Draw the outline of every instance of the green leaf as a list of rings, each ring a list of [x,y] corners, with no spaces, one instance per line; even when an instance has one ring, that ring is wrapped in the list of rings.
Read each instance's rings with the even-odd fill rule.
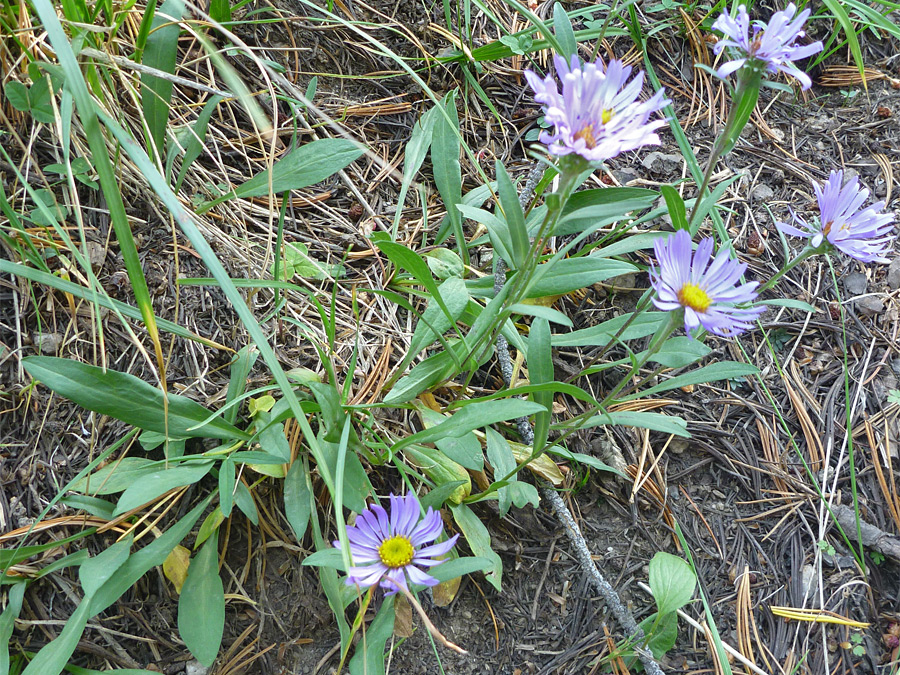
[[[501,161],[497,160],[495,164],[499,196],[499,207],[502,211],[503,218],[509,230],[512,259],[510,261],[515,269],[522,269],[525,265],[530,247],[529,235],[525,223],[525,217],[518,198],[518,193]]]
[[[668,339],[659,351],[649,357],[649,360],[660,364],[668,368],[682,368],[696,362],[708,355],[712,350],[699,340],[684,336],[676,336]],[[640,363],[645,355],[643,351],[637,358]]]
[[[551,334],[548,321],[542,318],[538,318],[532,324],[529,334],[527,358],[529,381],[531,385],[542,385],[551,383],[555,380],[551,344]],[[535,416],[534,443],[534,450],[541,450],[547,442],[551,420],[551,414],[553,399],[553,392],[549,390],[543,390],[534,392],[533,397],[535,402],[542,406],[543,410]]]
[[[687,438],[692,437],[686,428],[686,422],[681,417],[664,415],[659,413],[622,411],[617,411],[606,413],[602,413],[590,418],[581,427],[586,428],[596,426],[611,425],[632,426],[675,435]]]
[[[343,275],[343,268],[339,265],[322,263],[309,256],[307,244],[301,243],[293,243],[289,242],[284,245],[284,259],[280,273],[283,281],[288,281],[296,275],[304,278],[320,280],[329,279],[333,280]],[[275,268],[274,263],[268,273],[274,278]]]
[[[241,481],[237,481],[234,497],[234,502],[250,521],[253,525],[258,526],[259,522],[258,511],[252,496],[246,485]]]
[[[253,345],[246,345],[238,351],[231,363],[229,385],[226,394],[226,404],[230,404],[236,401],[246,391],[247,381],[259,354],[258,350]],[[230,405],[223,413],[223,419],[229,423],[234,424],[238,411],[238,405]]]
[[[565,57],[567,62],[570,61],[571,57],[577,55],[577,44],[575,35],[569,18],[562,4],[554,3],[553,20],[553,24],[555,36],[559,43],[562,49],[561,55]]]
[[[459,159],[460,149],[459,121],[456,106],[456,91],[450,91],[440,103],[445,114],[440,114],[436,117],[432,134],[431,153],[434,181],[444,203],[451,229],[457,240],[457,247],[464,263],[468,264],[468,252],[462,226],[462,218],[457,206],[462,203],[462,173]]]
[[[414,443],[422,444],[449,437],[459,437],[480,428],[503,421],[526,416],[546,410],[545,407],[533,402],[516,399],[505,399],[472,403],[460,409],[442,423],[406,437],[393,446],[394,452]]]
[[[664,381],[648,389],[617,399],[621,402],[637,399],[673,389],[691,385],[702,384],[752,375],[759,372],[757,367],[739,362],[726,361],[711,364],[676,377]]]
[[[865,70],[865,63],[854,24],[839,0],[823,0],[825,4],[833,14],[843,29],[849,45],[852,56],[859,70],[863,85],[867,90],[867,82]]]
[[[578,258],[566,258],[556,261],[548,271],[537,281],[529,284],[527,298],[540,298],[557,295],[563,295],[592,285],[606,280],[610,278],[639,271],[634,265],[626,262],[593,256],[586,256]]]
[[[639,623],[648,638],[647,645],[655,658],[659,660],[674,647],[677,639],[677,623],[678,615],[674,613],[666,614],[657,620],[659,613],[654,613]],[[627,667],[633,670],[639,665],[639,661],[634,657],[626,661]]]
[[[497,591],[501,591],[502,561],[498,555],[492,550],[490,535],[484,524],[472,510],[465,504],[451,505],[449,506],[455,521],[462,531],[472,551],[476,557],[485,558],[491,564],[483,569],[491,570],[486,573],[486,579]]]
[[[564,207],[558,223],[553,233],[558,236],[580,233],[590,229],[624,220],[628,214],[634,211],[640,211],[650,208],[658,197],[657,193],[649,189],[629,187],[613,187],[608,188],[584,190],[577,192],[569,198]]]
[[[476,471],[483,471],[483,454],[480,441],[474,433],[468,433],[457,437],[449,436],[437,438],[434,442],[435,446],[449,458],[466,468]],[[421,412],[426,428],[431,428],[446,421],[447,417],[430,409],[422,408]]]
[[[462,261],[458,254],[450,249],[442,248],[437,248],[426,252],[423,254],[428,265],[435,277],[442,280],[453,278],[462,278],[466,272]]]
[[[208,506],[212,499],[212,494],[194,508],[189,513],[150,543],[133,553],[118,570],[118,572],[107,581],[94,596],[91,603],[91,616],[95,616],[114,603],[123,593],[134,585],[147,571],[156,566],[162,565],[171,550],[185,538],[201,514]]]
[[[43,647],[35,656],[21,675],[57,675],[62,672],[77,647],[89,619],[90,603],[84,599],[78,606],[66,622],[58,637]]]
[[[298,543],[302,542],[308,526],[312,512],[312,489],[310,479],[302,461],[296,459],[289,469],[284,481],[284,507],[285,515]]]
[[[343,491],[343,505],[353,511],[359,513],[366,509],[367,505],[365,500],[369,493],[370,487],[367,475],[355,451],[345,449]],[[325,442],[320,440],[323,457],[332,476],[336,475],[336,470],[340,448],[338,443]]]
[[[33,356],[23,359],[23,364],[31,376],[40,381],[58,394],[89,410],[110,416],[137,427],[175,437],[208,437],[228,440],[249,439],[248,435],[188,398],[175,394],[168,394],[168,419],[165,414],[164,395],[160,390],[132,375],[85,364],[73,360],[53,357]]]
[[[339,571],[345,571],[343,558],[341,550],[334,548],[326,548],[309,555],[302,560],[302,565],[308,566],[325,567],[332,568]]]
[[[464,282],[456,277],[451,277],[442,283],[438,289],[444,308],[440,306],[436,298],[431,299],[416,326],[407,354],[403,360],[402,369],[425,348],[453,326],[468,305],[470,298]],[[444,307],[451,313],[445,314]]]
[[[365,631],[365,639],[359,643],[348,665],[350,675],[383,675],[385,671],[385,649],[387,641],[393,636],[395,617],[394,601],[396,596],[389,596],[383,602],[374,619]]]
[[[464,216],[485,226],[487,230],[492,245],[496,253],[504,260],[513,261],[514,257],[509,246],[511,246],[511,237],[507,223],[502,219],[486,210],[465,204],[461,204],[456,207]],[[493,279],[489,275],[486,279]],[[492,291],[492,283],[490,287]]]
[[[224,587],[218,571],[217,537],[210,537],[191,562],[178,602],[178,628],[181,636],[191,653],[204,665],[210,667],[218,654],[224,630],[225,608]]]
[[[487,458],[493,468],[494,481],[498,480],[507,475],[517,467],[517,463],[507,440],[492,428],[486,428],[486,450]],[[510,478],[507,486],[498,489],[498,506],[501,517],[505,517],[509,510],[513,499],[508,485],[518,481],[516,474]]]
[[[187,462],[167,469],[159,470],[145,476],[138,482],[134,483],[126,489],[118,501],[114,515],[119,515],[149,502],[157,498],[172,489],[196,483],[204,477],[209,472],[213,465],[213,460],[194,462]]]
[[[231,5],[231,0],[210,0],[209,13],[211,19],[220,23],[227,23],[232,20]]]
[[[26,583],[22,581],[11,586],[8,592],[7,605],[0,616],[0,675],[8,675],[10,663],[9,656],[9,641],[14,628],[14,622],[21,612]]]
[[[423,114],[413,128],[410,139],[407,143],[404,150],[404,164],[403,177],[397,200],[397,206],[393,224],[394,240],[402,217],[406,195],[415,175],[421,167],[431,144],[435,121],[440,114],[441,106],[434,106]]]
[[[659,188],[665,200],[669,215],[672,221],[673,227],[677,230],[682,229],[689,230],[685,204],[683,199],[679,193],[671,186],[667,185],[663,185]]]
[[[696,577],[687,562],[680,558],[671,554],[660,551],[655,554],[649,565],[649,584],[660,614],[664,615],[675,612],[691,601],[696,585]]]
[[[220,507],[222,512],[225,517],[230,517],[232,510],[236,485],[236,469],[235,462],[232,457],[228,457],[222,463],[219,469],[218,483]]]
[[[184,14],[185,8],[183,0],[166,0],[158,9],[153,20],[143,56],[142,64],[168,74],[174,74],[178,53],[178,40],[181,29],[178,22]],[[142,71],[141,76],[141,102],[143,114],[155,152],[159,157],[163,155],[166,129],[168,125],[168,118],[174,82]]]
[[[125,457],[118,460],[114,460],[102,468],[71,485],[71,490],[97,495],[106,495],[121,492],[145,477],[159,470],[160,466],[159,462],[137,457]]]
[[[206,137],[209,121],[215,109],[222,100],[222,96],[213,96],[206,104],[188,133],[186,134],[187,140],[181,167],[174,183],[174,191],[178,192],[188,171],[192,165],[200,156],[203,150],[203,144]],[[167,167],[167,175],[170,175],[170,169]]]
[[[429,569],[428,574],[436,579],[440,582],[448,581],[471,573],[489,571],[492,569],[493,563],[489,558],[470,556],[449,560]]]
[[[552,336],[552,346],[557,347],[572,347],[595,346],[605,347],[631,318],[631,314],[624,314],[592,327],[566,333],[557,333]],[[661,324],[668,319],[666,312],[646,312],[637,316],[628,326],[618,339],[625,341],[644,337],[654,334]]]
[[[787,298],[772,298],[774,299],[759,300],[757,304],[786,307],[800,310],[808,312],[812,314],[818,313],[820,310],[811,304],[798,300]]]
[[[550,307],[536,304],[516,303],[508,307],[508,311],[513,314],[520,314],[524,316],[534,316],[545,322],[551,322],[569,327],[573,326],[571,319],[561,312]]]
[[[103,585],[117,572],[128,559],[133,538],[131,535],[114,544],[96,556],[90,558],[79,567],[79,579],[84,590],[86,600],[92,598]]]
[[[344,139],[334,139],[326,138],[307,143],[291,151],[276,162],[272,168],[271,181],[271,192],[276,194],[291,190],[300,189],[320,182],[349,165],[363,154],[363,150],[354,142]],[[200,207],[196,215],[200,215],[217,205],[229,199],[269,195],[270,188],[268,171],[263,171],[230,192]]]
[[[115,505],[106,500],[94,497],[79,495],[70,495],[60,499],[60,503],[64,504],[76,510],[82,510],[94,516],[112,521]]]
[[[218,505],[204,520],[199,529],[194,544],[194,550],[200,547],[212,535],[217,533],[219,527],[226,517],[221,508]]]

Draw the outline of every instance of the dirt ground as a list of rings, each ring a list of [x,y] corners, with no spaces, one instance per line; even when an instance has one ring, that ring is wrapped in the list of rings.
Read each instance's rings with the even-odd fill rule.
[[[898,402],[888,397],[900,378],[900,263],[867,266],[835,257],[834,277],[824,261],[812,261],[783,278],[777,292],[816,306],[817,314],[772,307],[764,317],[779,364],[757,330],[735,342],[710,339],[714,358],[752,361],[762,370],[765,388],[749,378],[670,393],[667,411],[689,420],[690,441],[627,428],[587,430],[569,448],[631,465],[647,481],[633,494],[634,482],[569,465],[564,495],[589,543],[595,560],[640,620],[653,611],[652,598],[637,585],[647,582],[649,561],[658,550],[684,555],[673,528],[677,522],[690,550],[721,637],[767,673],[896,673],[900,610],[900,561],[890,555],[900,531]],[[809,180],[823,180],[834,167],[856,174],[895,214],[900,190],[894,178],[900,157],[900,45],[863,34],[863,52],[871,76],[866,93],[840,50],[811,73],[816,85],[800,98],[767,89],[737,149],[721,161],[715,182],[740,174],[723,199],[725,225],[752,278],[766,280],[786,263],[772,218],[788,219],[788,206],[807,214],[814,199]],[[543,509],[515,509],[503,519],[491,503],[476,506],[505,565],[502,594],[477,575],[465,579],[456,598],[447,608],[424,602],[431,619],[467,656],[434,647],[416,618],[411,638],[395,637],[389,672],[517,675],[609,672],[599,659],[624,637],[580,571],[558,522]],[[28,526],[62,485],[126,431],[121,423],[91,415],[40,387],[30,389],[19,358],[40,352],[95,360],[89,315],[72,317],[62,295],[0,275],[0,388],[0,532]],[[223,650],[211,674],[309,675],[334,672],[339,635],[313,569],[300,565],[313,544],[295,540],[283,514],[280,483],[269,480],[255,494],[264,525],[258,530],[237,514],[224,525],[222,577],[229,597]],[[370,49],[348,28],[310,22],[307,6],[281,0],[284,21],[237,30],[241,38],[284,66],[301,88],[318,75],[317,105],[384,157],[396,162],[424,105],[421,90],[403,74],[381,79],[369,75],[397,71],[396,63]],[[364,235],[392,220],[399,182],[363,162],[348,169],[349,185],[336,177],[308,194],[330,193],[316,208],[289,208],[288,235],[323,261],[338,262],[348,249],[346,288],[381,288],[384,262],[369,252]],[[72,662],[90,668],[139,667],[180,675],[192,659],[176,633],[177,597],[160,571],[153,571],[109,610],[91,622]],[[176,286],[176,278],[207,276],[202,263],[188,251],[172,260],[173,233],[158,207],[137,194],[130,205],[156,314],[237,350],[247,337],[217,288]],[[540,115],[519,75],[520,59],[486,63],[477,78],[504,120],[501,126],[474,93],[459,105],[464,135],[486,172],[499,157],[518,178],[530,171],[525,138]],[[725,113],[725,88],[693,69],[690,45],[675,22],[649,42],[650,56],[702,163]],[[380,24],[369,33],[405,58],[445,52],[451,45],[433,25],[443,23],[443,9],[404,1],[350,5],[356,19]],[[75,572],[61,569],[31,586],[11,645],[13,652],[34,651],[56,636],[75,607]],[[211,407],[222,402],[229,354],[174,337],[168,375],[170,386]],[[807,463],[835,508],[852,506],[847,439],[852,438],[861,516],[885,535],[863,574],[830,521],[802,463]],[[363,388],[386,350],[393,367],[403,356],[405,314],[370,297],[362,318],[358,390]],[[662,130],[663,146],[613,159],[601,181],[651,187],[690,176],[671,134]],[[648,280],[631,276],[561,299],[557,305],[581,329],[631,309]],[[264,215],[255,214],[207,233],[233,276],[252,276],[263,269],[259,243],[271,235]],[[666,673],[717,672],[707,634],[680,621],[677,647],[661,662]],[[115,319],[105,320],[108,366],[151,380],[139,355]],[[285,326],[268,325],[285,366],[319,367],[313,347]],[[812,606],[869,625],[865,628],[781,619],[770,608]],[[408,201],[401,232],[410,246],[431,242],[440,217],[420,223],[421,208]],[[117,283],[123,266],[115,250],[107,248],[97,273],[113,297],[133,303],[130,289]],[[466,82],[460,64],[423,71],[428,85],[443,93]],[[559,350],[556,373],[568,376],[592,358],[591,350]],[[348,359],[357,335],[351,321],[339,330],[337,362]],[[289,297],[288,314],[312,323],[317,315],[302,296]],[[634,58],[633,43],[626,37],[610,37],[601,52]],[[96,240],[105,244],[109,228],[95,192],[87,192],[95,211]],[[400,485],[391,471],[373,468],[372,483],[385,494]],[[173,519],[187,512],[210,485],[202,483],[169,514]],[[489,23],[481,15],[472,20],[476,44],[493,39]],[[260,318],[274,308],[271,293],[248,299]],[[28,544],[61,538],[75,530],[71,527],[34,534]],[[95,553],[114,541],[110,534],[92,537],[86,545]],[[850,426],[842,370],[845,343],[849,374]],[[463,159],[466,190],[477,185],[474,167]],[[581,386],[600,392],[612,385],[598,375]],[[702,623],[703,606],[695,600],[685,612]],[[341,293],[337,308],[351,318],[348,293]],[[495,365],[487,364],[485,382],[500,382]],[[255,387],[269,381],[259,366],[252,375]],[[439,196],[429,193],[429,209],[440,215]],[[824,37],[825,21],[813,25],[813,38]],[[539,15],[550,16],[550,3],[537,5]],[[56,507],[51,516],[72,514],[67,507]],[[32,151],[50,152],[45,138]],[[752,672],[735,660],[734,672]]]

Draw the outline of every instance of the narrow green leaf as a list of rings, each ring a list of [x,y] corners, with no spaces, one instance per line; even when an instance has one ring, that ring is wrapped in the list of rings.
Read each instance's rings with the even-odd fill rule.
[[[565,57],[567,61],[573,56],[577,55],[577,44],[575,35],[569,18],[562,4],[560,3],[554,3],[553,18],[554,33],[562,49],[561,55]]]
[[[128,535],[96,556],[90,558],[79,567],[79,579],[84,590],[86,602],[90,600],[103,585],[119,570],[129,557],[130,549],[133,539],[132,535]]]
[[[617,399],[622,402],[641,398],[662,392],[686,386],[707,383],[752,375],[759,372],[757,367],[743,363],[727,361],[710,364],[701,368],[664,381],[648,389]]]
[[[503,219],[507,225],[510,236],[511,252],[513,257],[510,261],[515,269],[524,268],[530,247],[530,242],[525,223],[525,216],[518,198],[518,193],[501,161],[497,160],[495,164],[499,196],[499,206],[502,210]]]
[[[194,484],[204,477],[209,472],[213,465],[213,460],[195,462],[186,462],[167,469],[157,471],[145,476],[139,481],[127,488],[118,501],[115,512],[116,516],[149,502],[153,500],[174,488]]]
[[[825,4],[833,14],[843,29],[849,45],[851,53],[859,71],[864,88],[867,89],[867,81],[865,71],[865,62],[863,58],[856,30],[852,21],[843,6],[839,0],[823,0]]]
[[[354,142],[344,139],[333,139],[327,138],[309,142],[291,151],[273,164],[271,179],[271,189],[274,194],[306,187],[320,182],[349,165],[363,154],[363,150]],[[225,195],[203,205],[197,210],[198,216],[228,199],[269,195],[270,184],[268,171],[263,171]]]
[[[178,628],[181,636],[191,653],[204,665],[208,667],[212,665],[218,653],[223,635],[225,618],[225,608],[224,587],[218,571],[217,537],[211,537],[203,546],[191,562],[178,604]]]
[[[563,295],[581,289],[617,276],[638,272],[638,268],[631,264],[626,262],[588,255],[580,258],[566,258],[556,261],[550,269],[535,283],[528,284],[527,298],[540,298],[557,295]]]
[[[175,394],[168,394],[168,418],[165,414],[164,395],[160,390],[132,375],[89,365],[68,359],[52,357],[33,356],[23,359],[23,364],[30,375],[60,395],[89,410],[110,416],[137,427],[175,437],[204,437],[226,439],[249,439],[249,435],[220,418],[204,407],[185,397]]]
[[[9,653],[9,641],[14,628],[14,621],[20,615],[26,585],[25,581],[12,585],[9,590],[7,604],[0,617],[0,675],[8,675],[10,666]]]
[[[552,343],[554,347],[571,347],[594,346],[605,347],[625,325],[631,317],[631,314],[624,314],[592,327],[566,333],[557,333],[552,336]],[[646,312],[637,316],[624,331],[619,339],[625,341],[648,336],[654,334],[661,324],[668,319],[665,312]]]
[[[407,143],[404,150],[404,164],[403,177],[397,200],[397,205],[393,224],[394,240],[403,212],[403,208],[408,190],[416,174],[422,166],[432,141],[433,129],[437,118],[440,114],[439,106],[434,106],[423,114],[413,128],[410,139]]]
[[[144,65],[165,73],[174,74],[178,52],[178,39],[181,29],[178,22],[183,16],[185,9],[183,0],[166,0],[155,13],[142,60]],[[152,142],[147,145],[154,149],[154,153],[161,157],[164,152],[165,137],[174,82],[148,73],[141,73],[141,105]]]
[[[64,73],[66,91],[70,92],[74,99],[106,202],[106,206],[135,298],[151,341],[159,345],[159,336],[151,299],[131,229],[131,222],[125,209],[118,180],[110,160],[107,140],[98,123],[97,107],[88,89],[78,60],[75,55],[70,42],[60,23],[55,4],[47,0],[34,0],[32,4],[47,35]]]
[[[459,437],[483,427],[500,422],[526,416],[546,410],[546,408],[534,402],[515,399],[507,399],[480,402],[467,405],[456,412],[442,423],[411,435],[392,446],[394,452],[414,443],[422,444],[449,437]]]
[[[517,468],[517,463],[507,440],[492,428],[486,428],[486,450],[487,458],[493,468],[494,481],[499,480]],[[498,489],[498,507],[501,517],[505,517],[511,507],[512,501],[509,485]],[[509,479],[510,483],[519,481],[516,475]]]
[[[293,462],[284,480],[284,507],[285,515],[298,543],[302,543],[305,534],[309,524],[312,511],[312,488],[309,476],[302,462],[298,459]]]
[[[226,518],[231,516],[234,499],[234,495],[236,484],[236,469],[235,462],[232,457],[228,457],[220,466],[218,480],[220,507],[223,514]]]
[[[573,327],[572,321],[563,313],[550,307],[536,304],[516,303],[508,307],[508,311],[512,314],[520,314],[524,316],[531,316],[536,317],[545,322],[550,322],[569,327]]]
[[[94,495],[107,495],[123,491],[143,478],[159,470],[160,466],[158,462],[139,457],[125,457],[113,461],[92,474],[83,478],[72,485],[70,489]]]
[[[659,188],[665,200],[669,215],[672,221],[673,227],[677,230],[682,229],[689,230],[685,204],[683,199],[679,193],[672,186],[664,185]]]
[[[234,502],[238,507],[250,521],[253,525],[258,526],[259,522],[259,518],[257,508],[252,496],[246,485],[241,481],[237,481],[234,497]]]
[[[555,380],[551,344],[551,334],[548,321],[543,318],[537,318],[532,324],[529,334],[527,358],[529,381],[531,385],[542,385],[551,383]],[[553,392],[549,390],[536,391],[532,396],[535,402],[542,406],[543,410],[535,415],[534,440],[533,448],[538,451],[545,446],[549,432],[553,399]]]
[[[62,671],[75,651],[89,619],[90,602],[85,599],[78,606],[66,622],[58,637],[43,647],[35,656],[21,675],[59,675]]]
[[[235,401],[246,391],[247,379],[259,355],[259,351],[252,345],[246,345],[238,351],[231,364],[228,388],[226,394],[226,405]],[[238,405],[227,407],[223,415],[223,419],[230,424],[234,424],[238,413]]]
[[[468,251],[462,225],[462,218],[457,206],[462,203],[462,173],[459,159],[460,149],[459,124],[456,103],[455,92],[450,92],[443,100],[441,104],[446,114],[436,118],[432,134],[431,152],[434,180],[443,201],[451,227],[457,241],[457,250],[466,265],[469,260]]]
[[[595,426],[611,425],[632,426],[675,435],[689,439],[691,434],[687,432],[686,422],[681,417],[664,415],[659,413],[620,411],[605,413],[601,413],[589,419],[581,425],[583,429]]]
[[[374,619],[365,631],[363,640],[359,642],[354,654],[349,663],[348,668],[351,675],[383,675],[385,671],[385,650],[386,644],[393,634],[395,619],[394,601],[396,596],[389,596],[383,602]]]
[[[162,564],[173,548],[183,540],[191,530],[202,512],[207,508],[212,499],[211,494],[174,525],[146,546],[134,552],[117,571],[92,597],[90,615],[95,616],[113,604],[125,591],[129,589],[151,568]]]
[[[484,524],[472,510],[465,504],[449,505],[455,521],[462,531],[473,553],[477,557],[484,558],[490,561],[490,571],[486,573],[486,579],[497,591],[501,591],[502,561],[492,548],[490,535]]]
[[[210,118],[215,109],[223,98],[219,96],[213,96],[206,104],[189,132],[181,167],[174,183],[174,190],[178,192],[188,171],[193,163],[199,158],[202,152]]]

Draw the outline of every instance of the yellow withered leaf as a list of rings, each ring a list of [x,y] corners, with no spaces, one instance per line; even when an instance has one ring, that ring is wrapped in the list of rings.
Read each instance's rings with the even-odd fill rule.
[[[180,594],[183,585],[187,576],[190,563],[190,550],[178,544],[169,554],[163,564],[163,571],[165,575],[172,583],[177,593]]]

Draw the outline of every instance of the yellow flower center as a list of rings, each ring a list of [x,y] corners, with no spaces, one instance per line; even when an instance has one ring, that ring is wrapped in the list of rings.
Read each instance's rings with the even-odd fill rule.
[[[593,124],[588,124],[576,133],[574,135],[574,139],[583,139],[588,149],[592,149],[596,147],[596,140],[593,131]]]
[[[712,303],[712,300],[707,293],[696,284],[687,283],[679,290],[677,295],[680,303],[684,306],[689,307],[699,312],[704,313]]]
[[[387,539],[382,542],[378,549],[379,558],[383,564],[390,568],[400,568],[410,564],[413,559],[415,552],[413,546],[408,538],[398,535]]]
[[[614,116],[614,110],[610,109],[604,109],[601,114],[601,120],[603,124],[607,124]]]

